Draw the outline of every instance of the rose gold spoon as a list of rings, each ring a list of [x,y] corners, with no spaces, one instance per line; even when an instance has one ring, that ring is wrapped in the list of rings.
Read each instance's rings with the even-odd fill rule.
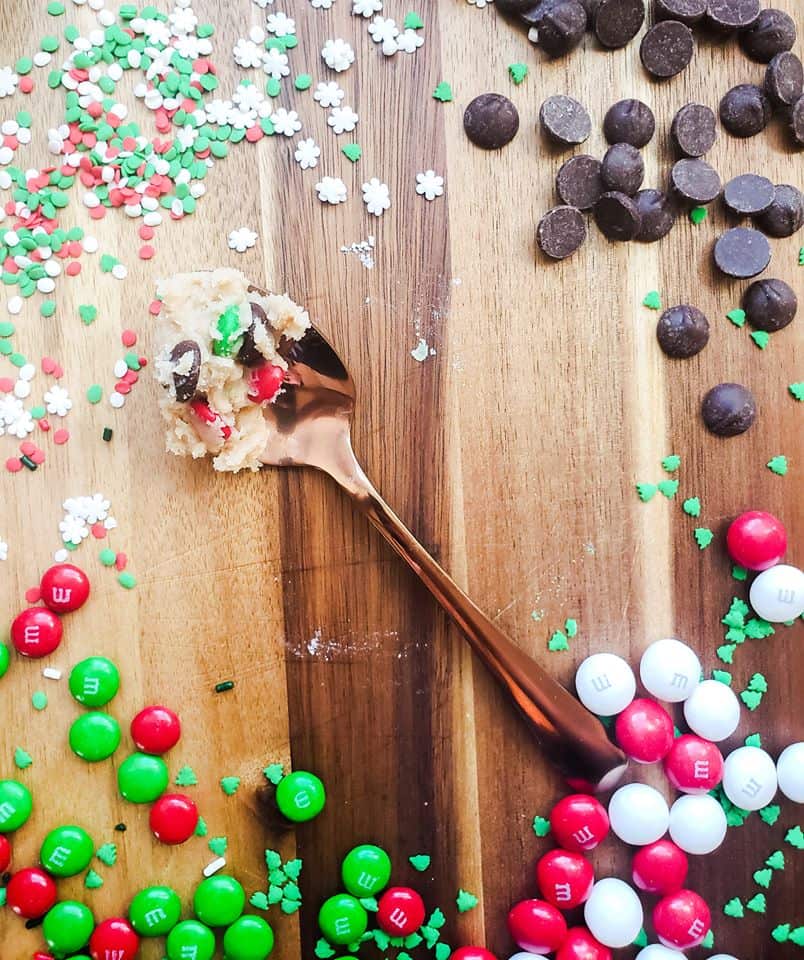
[[[300,341],[281,341],[280,351],[289,364],[282,393],[263,409],[273,429],[261,461],[274,466],[311,466],[331,475],[403,559],[408,563],[469,641],[471,646],[517,706],[546,753],[576,788],[607,790],[619,781],[627,766],[626,756],[609,740],[601,723],[538,665],[508,639],[439,566],[379,495],[361,468],[352,449],[350,432],[355,403],[354,382],[333,348],[313,326]]]

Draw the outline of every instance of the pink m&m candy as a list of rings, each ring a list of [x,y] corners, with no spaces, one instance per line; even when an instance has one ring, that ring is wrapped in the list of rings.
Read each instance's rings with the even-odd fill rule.
[[[586,900],[594,882],[594,870],[591,863],[579,853],[558,849],[547,852],[536,864],[536,875],[538,886],[545,900],[561,909],[571,909],[578,906]]]
[[[676,739],[664,761],[665,773],[674,787],[684,793],[693,794],[702,794],[707,793],[720,783],[723,776],[724,762],[722,755],[715,744],[694,735],[683,735]]]
[[[538,899],[520,901],[508,913],[508,926],[511,936],[521,949],[531,953],[542,955],[555,952],[562,946],[567,934],[567,926],[563,916],[553,905]]]
[[[579,852],[592,850],[604,839],[609,829],[609,819],[605,809],[595,797],[587,794],[571,794],[558,802],[550,813],[551,828],[557,843],[564,849]]]
[[[43,575],[40,584],[40,592],[42,601],[52,610],[57,613],[63,613],[75,611],[83,605],[89,597],[90,589],[89,579],[83,570],[72,564],[62,563],[51,566]]]
[[[787,538],[785,528],[777,518],[769,513],[758,511],[749,511],[737,517],[728,528],[726,540],[728,552],[736,563],[750,570],[763,571],[778,563],[784,555],[787,545]]]
[[[53,652],[60,644],[62,637],[62,625],[58,616],[48,609],[39,607],[31,607],[21,612],[11,624],[10,634],[13,645],[21,655],[32,658],[42,658]]]
[[[641,763],[654,763],[663,759],[673,745],[674,731],[673,720],[665,709],[653,700],[646,698],[639,698],[632,701],[617,717],[615,724],[615,732],[617,741],[629,758]]]
[[[653,924],[659,939],[664,945],[679,950],[687,950],[700,944],[710,929],[711,923],[710,911],[704,900],[696,893],[686,888],[661,898],[654,908],[653,915]]]
[[[632,875],[634,883],[638,888],[646,892],[663,895],[676,892],[683,887],[688,871],[688,861],[684,852],[672,841],[663,839],[641,848],[634,856],[632,863]]]

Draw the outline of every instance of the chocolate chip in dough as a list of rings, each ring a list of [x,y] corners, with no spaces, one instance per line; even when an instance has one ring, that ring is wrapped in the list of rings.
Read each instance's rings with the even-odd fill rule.
[[[804,146],[804,96],[802,96],[796,102],[791,109],[790,120],[790,128],[793,138],[798,145]]]
[[[679,21],[665,20],[657,23],[643,36],[640,47],[640,55],[644,68],[653,76],[660,79],[673,77],[685,69],[690,62],[694,52],[693,34],[689,27]]]
[[[590,210],[605,191],[601,176],[601,163],[595,158],[588,155],[577,155],[570,158],[560,167],[556,179],[556,187],[557,193],[563,204],[583,210]]]
[[[533,8],[534,4],[534,0],[496,0],[496,7],[500,12],[516,15],[520,15]]]
[[[769,99],[761,88],[752,84],[741,84],[729,90],[720,101],[719,112],[722,125],[733,135],[740,138],[752,137],[762,131],[771,119],[772,109]]]
[[[610,240],[625,241],[633,239],[639,231],[641,224],[641,218],[637,204],[632,198],[622,192],[612,191],[603,194],[594,207],[594,216],[599,229]]]
[[[771,250],[767,238],[755,229],[743,227],[735,227],[722,234],[714,245],[714,260],[720,271],[729,276],[742,279],[754,277],[767,268],[771,258]]]
[[[730,32],[749,28],[758,18],[760,11],[760,0],[707,0],[707,24],[713,29],[719,32]]]
[[[775,187],[773,202],[764,212],[755,218],[756,225],[768,235],[777,238],[785,238],[791,236],[800,229],[804,220],[804,203],[801,192],[794,185],[782,184]]]
[[[644,0],[601,0],[595,18],[594,31],[600,43],[606,48],[619,48],[625,46],[634,38],[641,28],[645,18],[645,7]]]
[[[654,9],[656,20],[676,20],[688,26],[692,26],[702,20],[705,14],[707,4],[706,0],[655,0]]]
[[[260,366],[265,362],[265,358],[256,345],[255,328],[258,323],[267,329],[269,325],[267,316],[261,305],[252,301],[250,303],[252,322],[243,335],[242,344],[237,355],[237,360],[246,367],[253,367]],[[257,288],[250,288],[249,292],[255,292]]]
[[[713,111],[705,105],[694,103],[690,103],[679,109],[672,122],[671,129],[671,138],[678,151],[688,157],[695,158],[701,157],[711,149],[716,139],[716,117]]]
[[[792,107],[804,92],[804,69],[801,61],[797,55],[789,51],[776,54],[769,63],[766,69],[764,87],[766,93],[774,105],[781,107]]]
[[[531,15],[526,15],[524,19],[532,24],[528,36],[531,41],[542,49],[549,57],[554,58],[568,53],[580,43],[585,33],[587,25],[587,15],[584,6],[577,0],[543,0],[542,4],[535,8]]]
[[[683,159],[676,162],[671,171],[671,183],[678,195],[686,202],[693,205],[709,204],[721,193],[722,185],[718,173],[705,160],[697,159]]]
[[[638,191],[634,197],[641,219],[641,224],[635,239],[642,242],[654,242],[665,236],[672,228],[676,219],[676,208],[670,197],[663,192],[655,189],[646,189]]]
[[[741,434],[748,430],[756,419],[757,409],[753,395],[746,387],[736,383],[721,383],[707,392],[703,398],[701,409],[702,417],[707,429],[715,435],[729,437]]]
[[[508,144],[515,136],[519,127],[519,116],[515,106],[507,97],[493,92],[477,96],[466,108],[463,119],[464,129],[471,142],[484,149],[491,150],[499,149]]]
[[[193,340],[188,339],[177,342],[170,352],[170,363],[182,370],[173,372],[173,380],[176,399],[179,402],[187,402],[192,399],[195,394],[199,379],[201,360],[201,352],[198,343]]]
[[[542,218],[537,227],[537,242],[541,250],[549,257],[560,260],[569,256],[580,247],[586,238],[587,232],[586,221],[580,210],[571,206],[558,206],[548,211]]]
[[[655,120],[653,112],[645,103],[636,99],[626,99],[617,102],[610,107],[605,116],[603,126],[604,135],[608,143],[627,143],[638,148],[645,146],[653,137],[655,130]]]
[[[775,189],[773,183],[765,177],[752,173],[736,176],[724,186],[724,201],[729,210],[738,215],[753,215],[758,214],[767,209],[773,201]]]
[[[591,132],[591,120],[584,106],[571,97],[563,95],[555,95],[545,100],[540,109],[539,117],[542,128],[552,141],[564,146],[570,146],[582,143],[588,138]]]
[[[626,143],[620,143],[610,146],[604,155],[601,165],[601,177],[606,190],[622,192],[630,196],[636,193],[644,180],[644,164],[640,153],[636,148]]]
[[[756,329],[768,332],[775,332],[787,326],[795,317],[798,303],[796,294],[787,283],[780,279],[769,278],[753,281],[743,294],[742,306],[749,324]]]
[[[796,39],[796,26],[794,20],[784,11],[771,8],[761,10],[757,18],[750,28],[742,31],[739,38],[740,44],[747,56],[756,61],[767,63],[777,54],[792,49]]]
[[[685,304],[670,307],[664,311],[658,321],[656,333],[659,344],[664,353],[670,357],[683,359],[691,357],[702,351],[709,341],[709,324],[707,318],[698,308]]]

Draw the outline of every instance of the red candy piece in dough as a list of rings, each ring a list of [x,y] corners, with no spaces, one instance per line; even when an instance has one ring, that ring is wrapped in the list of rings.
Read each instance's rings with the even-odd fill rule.
[[[497,960],[495,955],[485,948],[474,946],[465,946],[454,950],[450,956],[450,960]]]
[[[593,850],[605,837],[609,829],[609,818],[604,808],[595,797],[585,794],[571,794],[557,803],[550,814],[551,828],[557,843],[565,849],[577,852]]]
[[[53,652],[60,644],[62,637],[62,626],[59,617],[47,608],[31,607],[21,612],[11,624],[10,634],[13,645],[20,654],[32,658],[41,658]]]
[[[176,713],[166,707],[154,705],[144,708],[133,718],[130,728],[132,739],[140,751],[148,754],[159,755],[166,753],[178,742],[181,734],[181,726],[179,718]]]
[[[710,911],[705,901],[696,893],[690,890],[683,889],[661,899],[653,909],[653,924],[659,940],[666,946],[680,950],[687,950],[700,944],[710,929],[711,921]]]
[[[83,605],[89,597],[90,585],[87,575],[78,567],[68,563],[61,563],[50,567],[42,576],[40,584],[41,598],[48,608],[57,613],[63,613],[75,611]]]
[[[616,740],[628,757],[640,763],[654,763],[664,758],[673,745],[674,735],[673,721],[668,712],[656,702],[647,698],[639,698],[632,701],[617,717],[615,723]]]
[[[283,383],[285,372],[283,368],[270,364],[266,364],[252,371],[250,378],[250,386],[248,398],[257,403],[270,401],[276,396]]]
[[[0,834],[0,874],[6,873],[11,862],[11,847],[10,843],[5,835]]]
[[[612,953],[610,949],[597,941],[585,927],[575,927],[568,930],[567,937],[562,946],[556,954],[555,960],[612,960]]]
[[[185,795],[177,794],[164,794],[153,804],[149,816],[149,825],[155,837],[163,843],[170,845],[177,845],[185,842],[193,835],[198,823],[199,816],[197,808],[193,800]]]
[[[728,552],[736,563],[750,570],[762,571],[771,567],[780,561],[785,553],[787,545],[787,536],[784,526],[776,517],[769,513],[758,511],[749,511],[738,516],[729,526],[726,539]]]
[[[688,871],[688,860],[686,854],[670,840],[660,840],[639,849],[632,860],[632,875],[634,883],[638,888],[646,892],[663,895],[677,892],[683,887]]]
[[[552,904],[542,900],[532,899],[519,902],[508,913],[508,928],[512,937],[522,950],[532,953],[542,955],[555,952],[562,946],[567,935],[567,926],[563,916]]]
[[[134,960],[139,948],[140,938],[127,920],[122,918],[111,918],[103,921],[96,927],[89,941],[89,949],[92,960]]]
[[[536,875],[537,883],[543,897],[551,904],[561,909],[571,909],[583,903],[588,897],[594,882],[594,870],[591,863],[579,853],[558,849],[547,852],[536,864]]]
[[[675,740],[671,749],[664,761],[665,774],[676,789],[688,794],[705,794],[719,784],[723,775],[724,763],[722,755],[714,743],[693,735],[683,735]]]
[[[39,868],[32,867],[22,869],[12,875],[6,889],[6,903],[14,913],[26,919],[36,919],[47,913],[56,902],[57,890],[55,882],[49,875]]]
[[[425,908],[421,897],[416,891],[405,887],[392,887],[385,891],[378,902],[377,923],[382,930],[391,936],[407,936],[419,929],[424,921],[425,915]]]

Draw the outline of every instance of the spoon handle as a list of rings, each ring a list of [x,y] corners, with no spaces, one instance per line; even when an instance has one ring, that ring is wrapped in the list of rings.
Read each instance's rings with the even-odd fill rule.
[[[627,766],[626,756],[608,739],[604,726],[555,680],[510,640],[457,585],[416,539],[375,489],[352,454],[340,469],[327,469],[399,555],[405,560],[465,636],[478,656],[506,691],[525,719],[536,738],[553,763],[561,770],[574,788],[607,790],[618,782]]]

